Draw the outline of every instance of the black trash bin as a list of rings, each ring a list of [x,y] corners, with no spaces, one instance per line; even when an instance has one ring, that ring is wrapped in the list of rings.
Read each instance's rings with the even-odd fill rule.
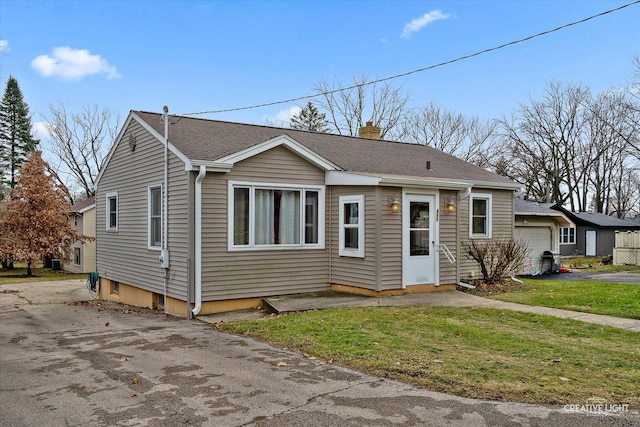
[[[61,260],[59,259],[52,259],[51,262],[51,268],[53,271],[57,271],[61,270]]]
[[[560,260],[559,254],[552,251],[544,251],[542,256],[541,271],[543,273],[558,273],[560,267],[559,258]]]

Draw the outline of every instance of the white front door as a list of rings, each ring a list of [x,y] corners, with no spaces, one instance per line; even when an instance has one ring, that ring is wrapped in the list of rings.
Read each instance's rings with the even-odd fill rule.
[[[437,237],[436,228],[436,199],[435,195],[405,194],[403,202],[402,216],[403,232],[403,287],[420,284],[434,284],[436,280],[436,241]]]
[[[596,254],[596,231],[594,230],[587,230],[586,233],[586,240],[585,255],[588,256],[595,256]]]

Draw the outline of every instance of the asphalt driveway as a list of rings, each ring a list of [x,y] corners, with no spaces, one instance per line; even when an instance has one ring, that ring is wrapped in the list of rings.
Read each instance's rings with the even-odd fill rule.
[[[175,318],[153,311],[132,309],[118,305],[90,302],[72,303],[87,296],[83,282],[75,281],[21,285],[0,285],[0,425],[5,426],[289,426],[522,426],[619,426],[640,424],[640,413],[633,411],[618,415],[596,415],[580,412],[571,414],[562,407],[479,401],[454,397],[359,373],[259,342],[223,333],[204,322]]]

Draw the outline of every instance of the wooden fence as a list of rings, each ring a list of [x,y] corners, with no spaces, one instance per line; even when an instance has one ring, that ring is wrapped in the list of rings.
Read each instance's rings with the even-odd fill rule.
[[[640,265],[640,231],[626,231],[622,232],[616,231],[615,236],[615,246],[613,252],[613,265]]]

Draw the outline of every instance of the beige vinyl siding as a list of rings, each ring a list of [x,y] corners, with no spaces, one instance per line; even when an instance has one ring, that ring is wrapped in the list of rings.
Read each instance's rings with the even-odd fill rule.
[[[82,264],[76,266],[73,262],[73,253],[76,248],[82,248],[82,243],[74,242],[67,254],[67,256],[71,259],[68,264],[63,264],[62,267],[63,270],[68,271],[72,273],[83,273]],[[78,233],[82,234],[83,226],[83,220],[82,215],[76,214],[74,211],[69,217],[69,223],[74,231]],[[81,262],[85,261],[84,260],[84,250],[81,249],[80,255],[82,256]],[[76,221],[79,223],[76,225]]]
[[[331,271],[331,282],[335,284],[360,287],[373,290],[379,290],[377,263],[377,251],[376,238],[378,232],[376,228],[382,208],[377,187],[341,186],[331,188],[330,201],[330,213]],[[364,194],[364,206],[365,214],[364,218],[365,236],[365,258],[339,256],[339,200],[340,196],[356,196]]]
[[[324,172],[284,147],[277,147],[235,164],[230,173],[208,173],[203,182],[203,195],[202,218],[203,229],[202,250],[202,296],[204,301],[254,297],[319,291],[329,289],[328,274],[328,254],[325,224],[325,249],[310,249],[306,248],[278,249],[228,250],[227,222],[228,218],[228,181],[240,181],[258,184],[283,183],[294,185],[308,185],[323,186],[325,181]],[[325,203],[325,211],[329,210]]]
[[[74,248],[82,248],[82,243],[78,242],[74,242],[69,251],[67,255],[70,259],[69,263],[66,263],[62,265],[63,270],[68,271],[74,273],[84,273],[82,264],[84,261],[84,251],[85,250],[81,249],[81,265],[74,264]],[[83,216],[79,214],[72,213],[69,218],[71,228],[79,234],[83,234]]]
[[[64,270],[75,273],[86,273],[95,271],[96,267],[95,241],[85,243],[75,242],[72,246],[69,253],[70,259],[70,263],[62,265]],[[95,237],[95,208],[88,210],[81,214],[71,214],[70,221],[71,226],[75,231],[84,236]],[[73,262],[74,260],[74,248],[81,248],[81,264],[76,266]],[[75,225],[75,219],[77,219],[77,225]]]
[[[497,190],[474,188],[472,194],[492,194],[492,238],[510,238],[513,236],[514,224],[514,192],[509,190]],[[470,278],[469,272],[473,270],[475,279],[479,277],[480,270],[476,262],[464,255],[465,243],[470,239],[469,232],[469,208],[470,196],[459,202],[458,217],[460,225],[460,247],[459,268],[460,278],[463,280]]]
[[[439,250],[439,284],[452,284],[457,283],[458,279],[457,272],[457,264],[464,255],[460,251],[458,243],[458,225],[459,227],[458,208],[460,202],[458,199],[458,191],[440,191],[439,216],[439,241],[441,245],[445,245],[456,259],[456,263],[451,263],[443,252]],[[456,212],[448,212],[446,208],[446,203],[448,199],[454,200],[456,204]]]
[[[148,133],[134,120],[126,131],[112,155],[107,168],[101,178],[96,195],[97,270],[102,277],[160,294],[164,294],[164,271],[158,262],[159,250],[148,250],[148,186],[163,185],[164,173],[164,145]],[[186,260],[188,252],[188,224],[190,208],[188,204],[188,175],[184,169],[184,163],[169,152],[169,230],[168,247],[170,251],[170,269],[167,295],[185,300],[186,292]],[[109,192],[118,192],[118,232],[106,232],[106,207],[105,195]],[[128,142],[131,132],[136,136],[137,143],[134,152],[130,150]]]
[[[93,241],[85,243],[83,246],[82,257],[82,266],[85,273],[96,271],[96,246],[95,239]],[[83,223],[82,234],[88,236],[95,237],[96,233],[96,209],[92,208],[84,212],[82,217],[83,219]]]
[[[379,252],[378,275],[380,283],[380,290],[395,289],[402,288],[402,205],[399,211],[395,213],[391,212],[389,205],[389,197],[396,196],[402,201],[402,188],[390,187],[383,187],[379,189],[381,194],[378,208],[380,213],[379,231],[379,235],[377,247]]]

